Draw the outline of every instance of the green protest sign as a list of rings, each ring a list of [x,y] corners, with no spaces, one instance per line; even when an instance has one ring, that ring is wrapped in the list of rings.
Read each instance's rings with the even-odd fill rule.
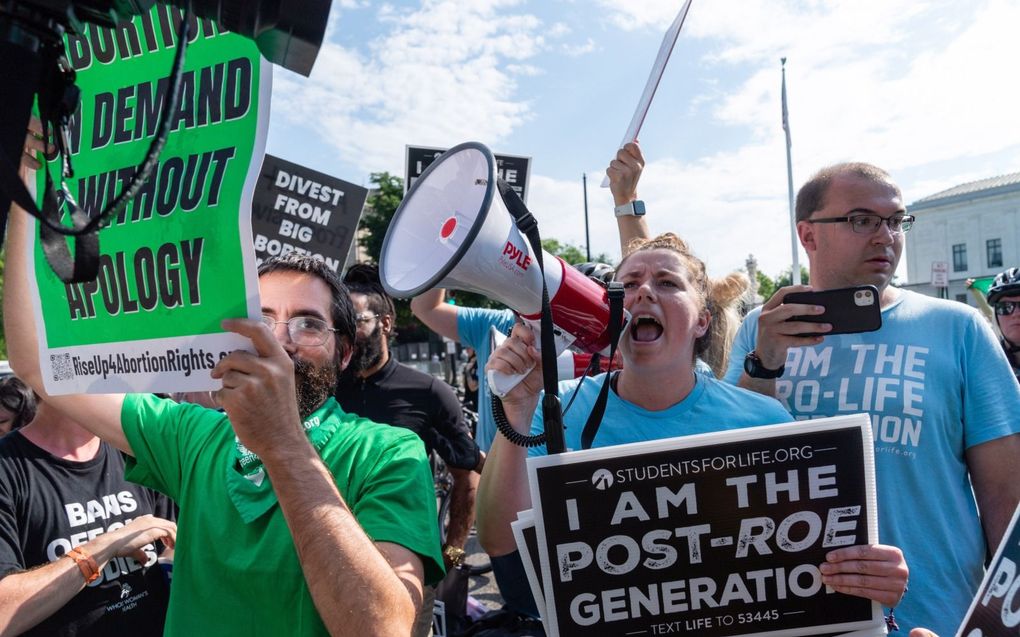
[[[170,117],[170,136],[152,176],[120,215],[109,220],[100,233],[100,268],[97,280],[79,284],[62,284],[46,263],[35,228],[35,251],[29,265],[39,286],[36,307],[43,370],[51,393],[196,390],[215,388],[208,372],[226,352],[251,346],[247,340],[221,331],[222,318],[259,315],[258,294],[250,222],[251,195],[264,154],[272,67],[263,61],[253,41],[223,31],[211,21],[193,19],[182,79],[180,106]],[[66,181],[67,191],[90,216],[98,215],[126,186],[156,133],[162,104],[166,101],[181,11],[158,4],[150,12],[110,30],[89,24],[82,35],[66,38],[66,52],[82,92],[81,104],[70,128],[70,147],[75,175]],[[41,202],[45,179],[40,170],[35,186]],[[55,161],[48,168],[58,184],[60,175]]]

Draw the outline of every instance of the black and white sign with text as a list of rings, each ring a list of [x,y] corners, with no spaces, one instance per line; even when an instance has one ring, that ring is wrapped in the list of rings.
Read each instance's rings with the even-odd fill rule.
[[[520,156],[495,154],[497,176],[505,180],[525,203],[527,203],[527,189],[530,170],[531,158]],[[414,181],[441,155],[448,149],[441,148],[406,146],[406,152],[405,193],[409,190]]]
[[[1020,635],[1020,527],[1017,523],[1020,512],[1020,507],[1014,513],[1011,523],[999,546],[991,565],[987,568],[984,579],[964,621],[957,633],[957,637],[1004,637]]]
[[[869,419],[862,414],[631,444],[527,459],[549,637],[693,634],[708,637],[819,635],[882,628],[882,608],[869,600],[837,593],[822,584],[818,567],[831,549],[878,542],[873,449]]]
[[[355,238],[368,190],[360,186],[266,154],[252,201],[252,227],[257,261],[294,251],[320,257],[338,274],[342,271]]]

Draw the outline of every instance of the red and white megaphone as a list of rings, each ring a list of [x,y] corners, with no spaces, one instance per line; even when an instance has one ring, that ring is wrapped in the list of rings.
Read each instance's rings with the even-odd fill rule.
[[[384,240],[380,258],[380,279],[387,292],[398,299],[415,296],[436,287],[478,292],[509,306],[537,331],[541,316],[542,276],[529,243],[517,229],[496,185],[496,159],[485,145],[468,141],[445,152],[418,178],[395,213]],[[604,288],[548,252],[543,252],[546,284],[550,298],[557,355],[571,346],[586,352],[608,352],[610,343],[608,294]],[[503,396],[524,377],[502,377],[489,374],[489,385],[496,395]],[[624,325],[629,321],[629,314],[625,312]]]

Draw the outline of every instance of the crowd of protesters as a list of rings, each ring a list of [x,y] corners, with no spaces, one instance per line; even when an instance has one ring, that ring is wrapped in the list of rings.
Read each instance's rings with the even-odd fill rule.
[[[15,377],[0,381],[0,478],[0,634],[429,635],[435,586],[462,560],[464,543],[477,511],[477,529],[511,616],[526,619],[539,615],[509,526],[519,511],[531,508],[524,450],[496,431],[492,401],[521,434],[541,432],[542,366],[534,334],[507,311],[446,305],[438,288],[412,300],[412,311],[432,330],[471,348],[462,388],[481,418],[472,437],[451,387],[398,364],[389,350],[397,314],[372,268],[354,267],[344,282],[322,262],[293,254],[267,260],[258,268],[263,320],[225,319],[223,328],[251,339],[257,353],[233,352],[212,370],[224,387],[198,403],[146,395],[47,395],[42,383],[26,267],[28,215],[14,207],[9,223],[3,318]],[[1000,273],[987,295],[1000,336],[978,312],[958,303],[924,297],[891,285],[912,219],[890,174],[870,164],[848,163],[822,168],[797,193],[797,231],[810,262],[810,284],[784,287],[743,318],[737,313],[749,284],[743,278],[710,278],[695,249],[673,233],[651,237],[636,191],[645,161],[636,142],[622,147],[608,168],[624,259],[615,268],[632,322],[619,341],[623,369],[583,385],[565,432],[569,449],[579,449],[582,424],[604,380],[611,388],[595,447],[841,414],[836,398],[805,408],[790,399],[800,381],[815,383],[823,396],[850,397],[891,374],[906,345],[924,372],[914,398],[892,397],[869,412],[876,421],[923,409],[923,431],[901,453],[876,453],[879,524],[883,543],[834,549],[820,568],[823,582],[836,591],[877,601],[911,635],[954,633],[978,587],[987,555],[996,548],[1020,499],[1020,484],[1007,469],[1020,460],[1020,375],[1020,270]],[[789,293],[859,285],[877,287],[883,320],[879,330],[853,336],[827,335],[830,325],[789,319],[823,312],[817,305],[782,302]],[[429,453],[434,451],[454,473],[454,504],[445,543],[441,543]],[[485,381],[486,371],[527,375],[511,392],[496,398]],[[46,149],[36,129],[26,138],[26,157]],[[807,352],[829,361],[823,369],[795,365]],[[861,351],[886,352],[884,364],[861,365]],[[533,620],[501,634],[544,634]],[[509,337],[493,348],[492,327]],[[578,382],[566,381],[560,393],[571,392]]]

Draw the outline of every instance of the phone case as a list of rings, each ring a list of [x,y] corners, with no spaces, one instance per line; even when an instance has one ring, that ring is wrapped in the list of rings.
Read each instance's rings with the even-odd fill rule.
[[[821,291],[792,293],[784,297],[783,303],[798,303],[820,305],[826,308],[822,315],[798,316],[793,317],[788,321],[799,321],[817,323],[831,323],[833,328],[828,334],[845,334],[866,332],[878,330],[881,326],[881,310],[878,289],[874,286],[867,285],[848,288]]]

